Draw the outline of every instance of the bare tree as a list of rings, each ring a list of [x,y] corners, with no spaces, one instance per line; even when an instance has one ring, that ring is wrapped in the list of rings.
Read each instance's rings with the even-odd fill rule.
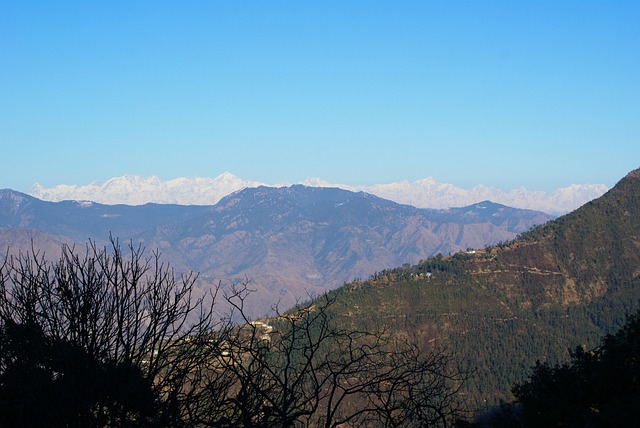
[[[157,251],[146,257],[143,248],[129,244],[124,251],[115,239],[109,248],[101,248],[91,241],[82,252],[66,246],[57,262],[48,262],[37,250],[16,256],[6,256],[0,267],[0,426],[203,426],[228,427],[450,426],[457,413],[457,392],[466,376],[456,368],[450,355],[439,349],[424,350],[408,339],[401,339],[381,330],[367,331],[355,328],[333,313],[334,296],[325,295],[262,322],[248,319],[243,307],[250,294],[248,282],[228,288],[224,298],[233,311],[221,318],[213,316],[219,286],[210,295],[195,295],[197,274],[188,274],[176,279],[175,273],[161,261]]]
[[[330,427],[349,426],[450,426],[458,414],[457,392],[465,380],[465,374],[454,366],[452,356],[441,350],[421,350],[415,343],[395,337],[382,331],[361,331],[339,322],[331,309],[335,298],[325,295],[265,322],[256,322],[246,318],[243,326],[227,333],[227,352],[220,354],[219,366],[232,373],[233,387],[227,397],[226,416],[231,426],[254,427],[283,427],[306,426]],[[242,316],[246,288],[241,287],[233,292],[228,299]],[[218,419],[210,421],[210,426],[223,426]]]
[[[173,271],[161,262],[158,252],[146,257],[143,249],[130,244],[124,251],[116,240],[112,239],[110,248],[101,248],[91,241],[81,253],[72,248],[64,246],[60,259],[54,263],[49,262],[35,248],[31,253],[5,257],[0,270],[0,321],[5,333],[17,326],[27,328],[42,339],[43,355],[33,355],[35,368],[44,365],[43,359],[64,360],[71,357],[69,349],[74,349],[76,356],[92,362],[86,373],[77,373],[74,382],[81,383],[83,377],[95,375],[99,368],[112,366],[117,369],[103,379],[106,384],[99,387],[106,391],[112,383],[121,381],[116,372],[124,378],[137,374],[147,398],[141,409],[131,409],[123,402],[114,401],[115,393],[102,396],[96,391],[93,403],[85,403],[91,396],[90,391],[62,391],[67,395],[62,405],[71,407],[76,399],[91,410],[76,416],[78,426],[132,424],[147,425],[152,422],[165,425],[184,420],[182,410],[186,401],[192,399],[193,392],[187,389],[189,375],[204,361],[195,344],[209,340],[211,333],[223,327],[213,317],[212,306],[215,296],[210,296],[209,302],[202,296],[193,296],[196,275],[189,274],[177,280]],[[70,382],[74,373],[62,371],[57,363],[49,368],[48,382],[32,388],[46,388]],[[7,371],[15,361],[5,358],[0,369],[5,381]],[[68,350],[60,355],[55,354],[60,347]],[[122,397],[124,401],[131,401],[134,397]],[[6,349],[13,343],[4,343]],[[83,382],[96,382],[95,378]]]

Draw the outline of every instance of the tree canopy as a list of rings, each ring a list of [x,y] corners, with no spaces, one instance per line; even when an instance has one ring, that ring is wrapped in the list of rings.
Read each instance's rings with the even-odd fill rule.
[[[626,323],[617,333],[604,336],[600,346],[588,351],[578,346],[571,354],[571,360],[567,363],[553,365],[547,362],[537,362],[527,380],[515,386],[513,392],[516,398],[516,402],[504,408],[503,413],[494,419],[494,426],[527,427],[555,426],[575,427],[635,426],[640,420],[640,310],[627,319]]]

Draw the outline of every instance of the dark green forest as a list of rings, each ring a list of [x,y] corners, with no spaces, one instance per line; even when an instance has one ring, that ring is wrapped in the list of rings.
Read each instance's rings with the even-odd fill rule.
[[[537,361],[528,379],[516,385],[513,389],[516,401],[504,405],[488,419],[491,425],[497,427],[535,427],[546,426],[585,427],[636,426],[640,415],[640,311],[630,317],[622,328],[614,334],[606,335],[597,347],[587,350],[579,346],[572,351],[570,361],[554,363]]]

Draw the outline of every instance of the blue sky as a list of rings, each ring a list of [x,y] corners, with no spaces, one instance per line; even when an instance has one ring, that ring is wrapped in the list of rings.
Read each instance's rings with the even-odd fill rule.
[[[243,178],[269,183],[298,182],[309,176],[346,184],[373,184],[429,177],[466,187],[481,183],[507,190],[520,186],[547,191],[574,183],[603,183],[610,186],[640,164],[640,2],[570,1],[229,1],[0,1],[0,187],[28,191],[33,184],[83,184],[125,174],[171,178],[183,176],[213,177],[227,170]]]

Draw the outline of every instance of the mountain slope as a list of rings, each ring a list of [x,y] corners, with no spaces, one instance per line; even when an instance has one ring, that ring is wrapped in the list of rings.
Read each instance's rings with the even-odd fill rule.
[[[547,275],[540,274],[536,281],[531,281],[533,286],[524,288],[524,295],[543,304],[587,303],[615,289],[625,282],[633,283],[638,281],[640,272],[640,218],[637,214],[640,204],[640,169],[630,173],[604,196],[587,204],[580,209],[521,236],[519,240],[506,247],[498,256],[488,261],[475,261],[478,269],[505,271],[511,266],[534,266],[539,271],[545,271]],[[497,284],[506,282],[495,277],[489,279]],[[523,269],[523,273],[532,271]]]
[[[466,393],[469,404],[477,410],[510,398],[511,385],[524,377],[536,360],[566,360],[568,349],[580,345],[592,347],[602,335],[618,330],[627,315],[636,311],[640,298],[640,198],[640,169],[631,172],[606,194],[573,212],[522,235],[514,241],[475,252],[461,252],[450,257],[435,257],[415,265],[381,272],[368,280],[351,283],[338,290],[339,304],[336,309],[344,322],[365,325],[382,321],[386,326],[399,332],[414,331],[423,342],[445,344],[457,354],[463,364],[474,373]]]
[[[140,206],[106,205],[89,202],[66,201],[55,203],[42,201],[26,195],[7,190],[0,191],[0,227],[21,230],[26,229],[40,231],[40,244],[49,247],[60,241],[84,243],[89,239],[102,243],[111,234],[123,241],[140,242],[150,250],[160,249],[163,259],[180,272],[194,271],[201,273],[202,287],[250,279],[255,290],[252,313],[263,314],[279,301],[282,307],[292,306],[297,300],[332,289],[351,279],[366,277],[382,269],[407,263],[414,263],[438,253],[446,254],[470,247],[476,248],[511,239],[517,234],[550,219],[548,215],[539,212],[515,209],[485,201],[468,207],[445,210],[431,210],[402,205],[362,192],[357,193],[334,188],[314,188],[297,185],[278,188],[268,187],[248,188],[229,195],[213,206],[185,206],[148,204]],[[24,241],[20,234],[6,232],[0,245],[22,248]],[[48,245],[43,239],[49,235]]]
[[[118,205],[106,205],[85,201],[64,201],[55,203],[40,200],[25,194],[6,189],[0,189],[0,227],[35,229],[48,234],[63,236],[68,239],[83,242],[89,239],[101,241],[107,239],[110,233],[123,239],[129,239],[146,230],[161,224],[184,221],[202,214],[207,207],[149,204],[140,206]]]
[[[147,247],[162,249],[163,254],[179,266],[189,266],[211,282],[249,278],[256,290],[254,308],[264,311],[278,301],[284,307],[292,306],[296,300],[334,288],[351,279],[366,277],[379,270],[405,263],[414,263],[440,252],[446,254],[470,247],[479,247],[513,238],[518,233],[548,220],[548,216],[538,212],[513,209],[488,202],[469,207],[450,210],[428,210],[402,205],[361,192],[356,193],[334,188],[313,188],[297,185],[284,188],[259,187],[242,190],[224,198],[200,217],[173,227],[160,226],[139,236]]]

